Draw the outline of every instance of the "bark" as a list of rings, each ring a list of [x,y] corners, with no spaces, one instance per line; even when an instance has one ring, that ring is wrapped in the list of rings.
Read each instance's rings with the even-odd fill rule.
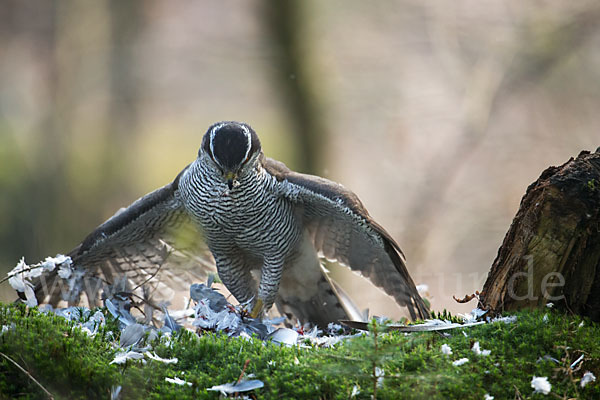
[[[595,153],[583,152],[577,157],[558,167],[551,167],[544,171],[537,181],[530,185],[521,202],[520,207],[504,240],[485,283],[480,301],[482,306],[498,311],[540,307],[550,302],[576,313],[588,316],[595,320],[600,320],[600,147]]]

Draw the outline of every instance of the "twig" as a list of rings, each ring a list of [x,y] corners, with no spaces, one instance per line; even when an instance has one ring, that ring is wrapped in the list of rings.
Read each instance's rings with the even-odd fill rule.
[[[23,273],[31,271],[37,269],[42,268],[42,263],[38,263],[38,264],[31,265],[27,265],[20,270],[18,271],[9,271],[6,276],[2,279],[0,279],[0,284],[3,283],[13,277]]]
[[[473,294],[469,294],[465,295],[465,297],[461,299],[454,296],[455,295],[452,296],[455,301],[459,303],[466,303],[470,301],[474,298],[479,298],[481,294],[479,291],[477,291]]]
[[[245,363],[243,367],[240,375],[236,383],[237,386],[241,381],[245,373],[245,371],[250,361],[250,359],[246,359]],[[240,393],[236,392],[234,394],[234,398],[237,398],[239,394]]]
[[[13,364],[20,370],[24,373],[36,384],[46,393],[49,399],[53,400],[54,396],[38,381],[26,370],[22,367],[15,361],[4,353],[0,352],[0,355],[5,358]]]
[[[522,400],[522,396],[517,386],[515,385],[513,385],[515,389],[515,395],[514,399],[517,400]]]
[[[236,384],[239,384],[241,381],[245,373],[245,371],[248,365],[249,365],[250,359],[248,359],[246,360],[240,375],[238,379]]]
[[[374,358],[372,364],[373,386],[373,399],[377,399],[377,386],[378,382],[377,371],[377,363],[376,358]],[[377,356],[378,350],[378,343],[377,338],[378,334],[377,329],[378,326],[374,319],[373,322],[373,330],[372,328],[374,347],[374,352]]]

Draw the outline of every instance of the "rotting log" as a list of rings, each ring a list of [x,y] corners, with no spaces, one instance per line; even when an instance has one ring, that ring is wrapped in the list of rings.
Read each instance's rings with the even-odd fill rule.
[[[595,321],[600,320],[600,148],[594,153],[582,151],[576,159],[572,158],[563,165],[546,169],[534,183],[530,185],[521,201],[520,207],[506,235],[484,285],[480,300],[480,306],[497,311],[539,307],[551,302],[572,312],[591,317]]]

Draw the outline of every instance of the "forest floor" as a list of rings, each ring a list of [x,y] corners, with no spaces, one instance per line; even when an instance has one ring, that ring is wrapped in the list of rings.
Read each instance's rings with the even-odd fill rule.
[[[600,398],[600,381],[594,381],[592,376],[600,376],[600,325],[578,316],[551,309],[516,312],[506,318],[476,326],[445,331],[416,333],[385,332],[385,325],[372,323],[370,333],[349,335],[343,339],[303,340],[292,346],[246,337],[231,337],[223,333],[204,332],[200,334],[184,329],[171,333],[146,334],[134,347],[121,347],[119,323],[105,308],[98,309],[104,317],[98,327],[87,329],[95,311],[83,313],[81,318],[70,321],[52,313],[45,313],[21,304],[0,305],[0,398],[75,398],[214,399],[225,395],[212,387],[241,381],[239,398],[369,399],[374,395],[381,399],[489,399],[568,398],[587,399]],[[230,386],[220,388],[225,393],[235,390]],[[242,393],[244,386],[257,388]]]

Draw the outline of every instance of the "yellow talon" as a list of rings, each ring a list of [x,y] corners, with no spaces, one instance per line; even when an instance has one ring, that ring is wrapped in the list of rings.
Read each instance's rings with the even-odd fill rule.
[[[257,299],[257,300],[250,314],[250,317],[253,318],[257,318],[260,314],[262,312],[263,306],[263,302],[261,299]]]

